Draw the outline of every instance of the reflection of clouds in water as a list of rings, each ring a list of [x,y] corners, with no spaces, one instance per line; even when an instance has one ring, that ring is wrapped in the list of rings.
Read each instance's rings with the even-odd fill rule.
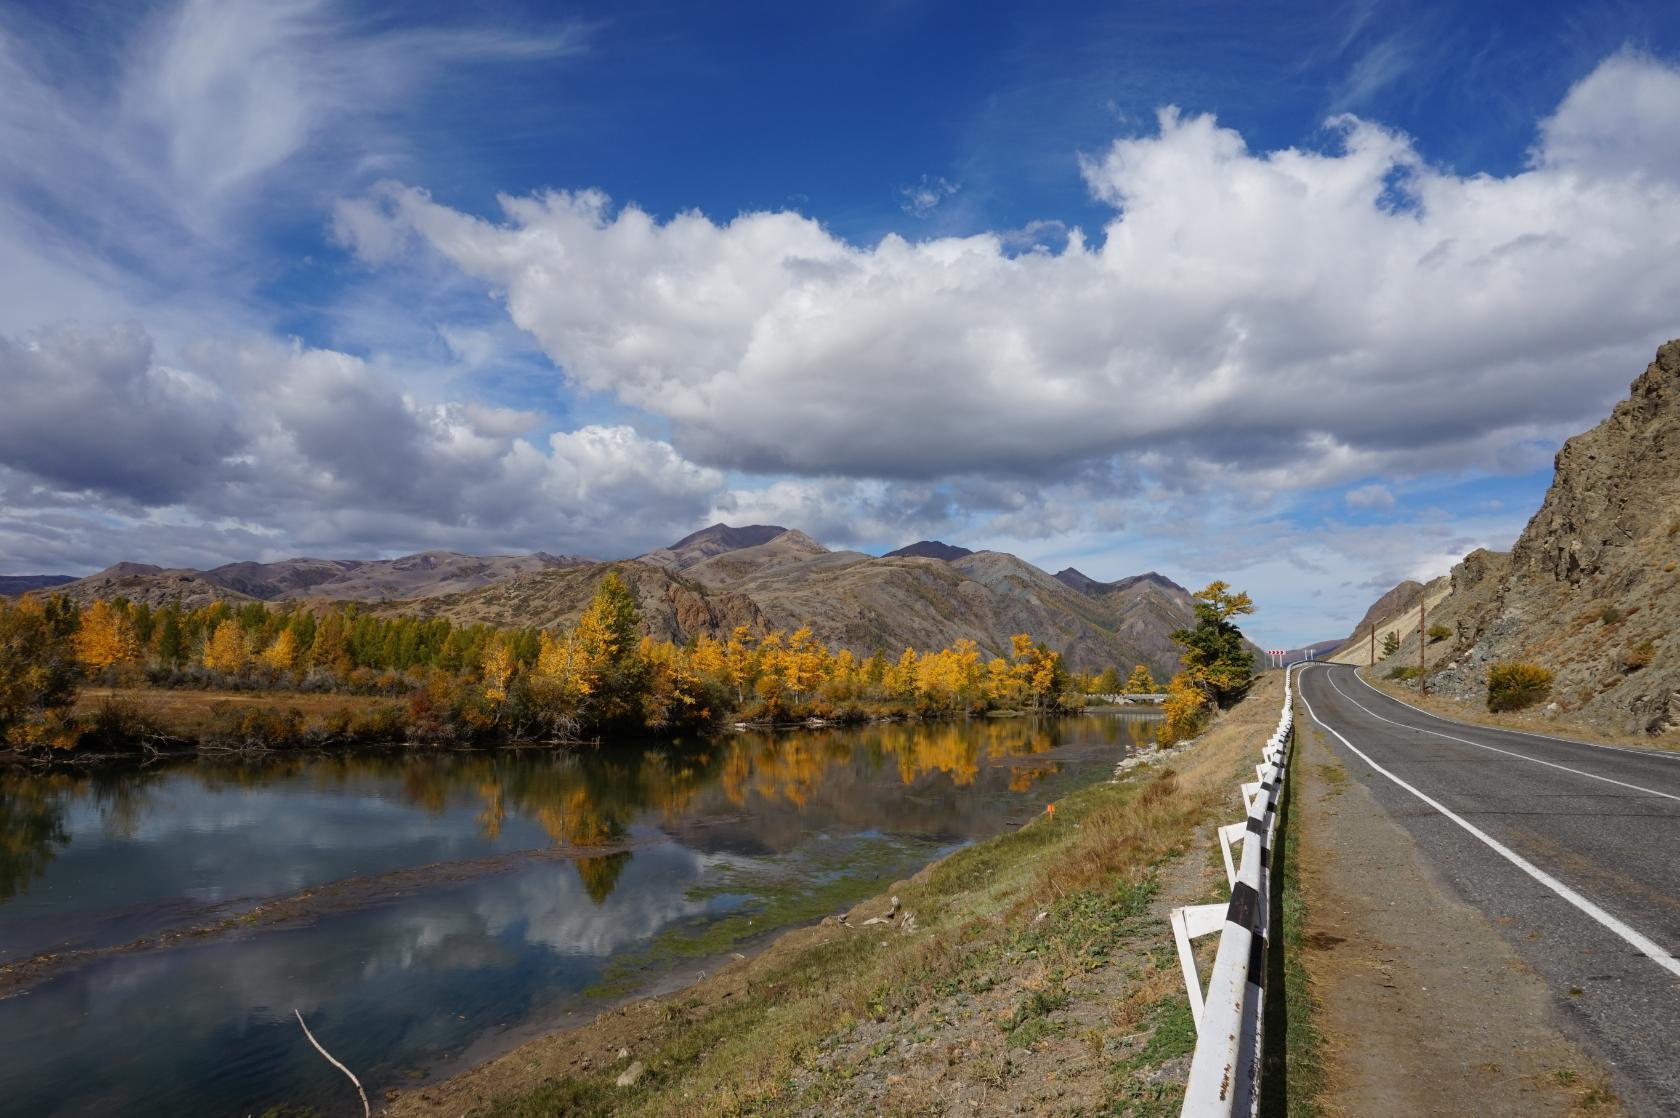
[[[523,873],[481,892],[474,907],[492,934],[502,934],[519,927],[522,940],[568,954],[603,957],[648,939],[670,923],[706,912],[707,902],[688,900],[686,890],[723,859],[671,844],[635,850],[612,891],[601,903],[593,900],[572,865],[544,865],[542,873]]]
[[[598,965],[619,952],[640,946],[671,924],[702,914],[708,905],[684,895],[720,861],[670,844],[636,849],[611,895],[601,904],[592,900],[571,862],[543,860],[516,871],[411,896],[311,924],[198,945],[110,959],[69,973],[23,997],[0,1002],[0,1046],[10,1057],[0,1072],[0,1096],[25,1107],[38,1098],[72,1111],[245,1112],[246,1093],[231,1107],[206,1107],[203,1092],[246,1088],[219,1082],[231,1076],[262,1083],[292,1099],[294,1085],[314,1079],[289,1011],[300,1008],[320,1032],[333,1037],[333,1051],[380,1083],[376,1070],[426,1061],[500,1023],[515,1022],[594,980]],[[124,1053],[122,1084],[99,1072],[112,1051]],[[101,1090],[134,1091],[137,1079],[163,1095],[100,1097]]]
[[[509,820],[498,842],[483,837],[474,805],[464,803],[436,815],[358,789],[341,794],[320,791],[300,780],[258,788],[205,788],[186,776],[170,778],[147,797],[142,816],[126,838],[107,835],[100,805],[79,798],[66,816],[72,841],[59,854],[53,872],[77,884],[73,893],[47,891],[22,898],[26,907],[72,913],[80,906],[106,908],[185,897],[206,904],[236,898],[283,895],[348,876],[374,874],[407,866],[552,845],[540,828],[523,820]]]

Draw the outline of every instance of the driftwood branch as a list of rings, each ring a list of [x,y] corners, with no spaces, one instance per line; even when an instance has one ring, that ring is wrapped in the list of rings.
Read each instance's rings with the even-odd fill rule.
[[[311,1033],[298,1010],[293,1010],[306,1037],[312,1046],[330,1063],[348,1077],[356,1088],[364,1109],[364,1118],[371,1118],[371,1111],[365,1091],[356,1076],[343,1064],[331,1055],[315,1038]]]

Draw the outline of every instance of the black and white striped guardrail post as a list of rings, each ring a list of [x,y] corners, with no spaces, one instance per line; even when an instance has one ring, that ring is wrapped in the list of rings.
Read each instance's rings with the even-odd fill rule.
[[[1259,1101],[1261,1032],[1265,992],[1266,953],[1270,934],[1269,870],[1293,717],[1290,668],[1285,674],[1285,695],[1277,728],[1264,746],[1255,781],[1241,785],[1246,820],[1217,829],[1231,893],[1228,903],[1175,908],[1169,917],[1198,1035],[1181,1115],[1185,1118],[1206,1118],[1254,1114]],[[1220,939],[1205,996],[1190,942],[1195,938],[1220,931]],[[1241,862],[1233,862],[1233,846],[1241,842]]]

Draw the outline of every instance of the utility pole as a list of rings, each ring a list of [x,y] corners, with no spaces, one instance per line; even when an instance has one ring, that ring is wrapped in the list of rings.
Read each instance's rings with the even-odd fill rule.
[[[1375,660],[1375,622],[1372,621],[1369,628],[1370,648],[1370,666],[1374,668]]]
[[[1426,666],[1426,645],[1427,641],[1426,626],[1426,600],[1424,596],[1420,596],[1420,613],[1419,636],[1420,643],[1419,684],[1420,695],[1427,692]]]

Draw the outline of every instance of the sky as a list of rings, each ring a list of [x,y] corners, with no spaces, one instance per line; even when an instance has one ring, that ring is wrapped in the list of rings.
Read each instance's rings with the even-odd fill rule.
[[[1402,578],[1439,575],[1471,548],[1509,546],[1540,502],[1561,440],[1598,422],[1680,324],[1680,7],[1670,3],[1194,3],[529,4],[13,1],[0,15],[0,573],[88,573],[120,560],[201,567],[250,558],[391,556],[424,549],[630,557],[715,521],[796,526],[832,547],[877,552],[930,537],[1109,579],[1155,569],[1193,588],[1220,577],[1255,596],[1250,634],[1277,647],[1345,635],[1373,598]]]

